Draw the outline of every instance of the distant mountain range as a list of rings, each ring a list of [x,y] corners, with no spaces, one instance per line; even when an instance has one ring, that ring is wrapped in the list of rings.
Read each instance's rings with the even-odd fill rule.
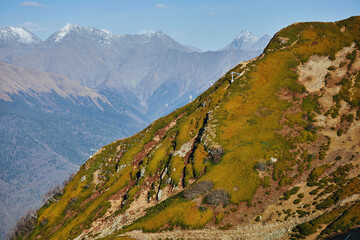
[[[167,35],[161,32],[133,35],[123,34],[119,36],[108,31],[68,24],[64,28],[53,34],[46,41],[41,41],[35,36],[23,28],[4,28],[1,35],[7,37],[0,37],[0,45],[7,47],[0,49],[0,60],[7,63],[27,68],[36,68],[46,72],[61,74],[83,86],[99,89],[107,89],[121,93],[126,92],[135,94],[145,108],[150,111],[144,112],[154,119],[187,102],[190,96],[196,96],[210,86],[212,81],[222,75],[225,71],[241,61],[250,59],[260,54],[270,39],[266,35],[260,39],[246,31],[243,32],[222,50],[202,53],[196,51],[191,47],[184,46],[175,41]],[[166,91],[171,89],[172,95],[167,96]]]
[[[218,51],[203,52],[193,47],[183,46],[162,32],[130,35],[126,34],[118,35],[105,30],[68,24],[43,41],[23,27],[6,27],[0,30],[0,145],[2,149],[0,156],[0,206],[2,229],[8,229],[27,209],[39,206],[40,195],[63,180],[90,156],[90,149],[96,149],[111,141],[132,135],[155,119],[168,113],[192,100],[205,90],[229,69],[240,62],[258,56],[266,44],[266,35],[260,39],[248,32],[243,32],[226,47]]]

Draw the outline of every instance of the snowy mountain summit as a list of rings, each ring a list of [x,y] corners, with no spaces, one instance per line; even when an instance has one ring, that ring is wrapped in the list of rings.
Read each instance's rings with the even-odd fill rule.
[[[259,39],[259,38],[250,32],[246,30],[245,30],[241,32],[238,36],[234,38],[234,41],[237,41],[237,43],[252,43],[252,44],[256,43]]]
[[[36,36],[23,27],[5,27],[0,30],[0,41],[13,44],[14,43],[27,44],[38,43],[42,41]]]
[[[88,27],[83,27],[78,25],[74,25],[69,23],[62,28],[61,29],[50,36],[47,41],[58,42],[60,42],[68,38],[74,37],[78,36],[85,37],[85,39],[92,39],[97,40],[100,44],[105,45],[106,45],[110,44],[110,40],[113,39],[117,39],[121,36],[119,35],[114,34],[107,30],[99,30],[94,28]]]
[[[263,49],[267,45],[270,40],[270,36],[266,35],[260,38],[250,32],[245,30],[246,31],[243,31],[237,36],[233,39],[233,41],[224,48],[222,50],[240,49],[243,50],[256,50]]]
[[[75,30],[80,27],[79,26],[73,25],[69,23],[65,25],[57,34],[54,39],[55,42],[57,42],[64,38],[71,30]]]

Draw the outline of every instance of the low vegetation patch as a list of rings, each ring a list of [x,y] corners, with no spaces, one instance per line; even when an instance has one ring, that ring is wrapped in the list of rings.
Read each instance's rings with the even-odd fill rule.
[[[197,183],[185,190],[184,189],[183,196],[187,199],[191,199],[199,196],[204,194],[210,190],[214,187],[214,184],[210,181],[202,181]]]
[[[297,187],[294,187],[284,193],[282,198],[283,200],[287,200],[290,199],[291,194],[292,195],[295,195],[299,190],[301,188]]]
[[[217,205],[221,204],[225,205],[229,203],[230,199],[230,195],[224,190],[214,190],[205,196],[204,201],[205,203],[213,205]]]

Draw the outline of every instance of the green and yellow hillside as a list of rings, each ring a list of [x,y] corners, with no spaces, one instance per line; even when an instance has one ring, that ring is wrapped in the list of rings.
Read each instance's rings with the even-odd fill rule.
[[[18,238],[35,239],[127,239],[144,237],[148,239],[191,238],[221,239],[225,236],[258,239],[266,235],[281,239],[331,236],[339,231],[346,231],[360,225],[360,136],[360,17],[353,17],[336,23],[311,22],[294,24],[277,32],[261,56],[250,61],[241,63],[226,74],[211,87],[191,103],[156,121],[142,131],[132,137],[116,141],[102,148],[84,164],[76,175],[64,188],[62,193],[55,196],[38,211],[35,230]],[[231,83],[231,71],[239,74]]]

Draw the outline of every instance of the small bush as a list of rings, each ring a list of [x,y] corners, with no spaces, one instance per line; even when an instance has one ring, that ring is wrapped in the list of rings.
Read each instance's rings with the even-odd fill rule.
[[[298,213],[300,218],[301,218],[310,214],[309,212],[301,210],[296,210],[296,213]]]
[[[42,197],[43,202],[47,205],[54,201],[59,199],[59,197],[63,195],[64,191],[63,186],[59,185],[55,186],[57,187],[51,189],[44,195]]]
[[[78,202],[78,198],[77,197],[73,197],[69,199],[68,203],[69,205],[73,205],[76,204],[77,200]]]
[[[256,170],[262,171],[266,171],[267,165],[266,167],[266,162],[262,161],[258,162],[257,162],[254,167]]]
[[[320,210],[328,208],[334,205],[335,204],[333,199],[329,197],[330,198],[327,198],[323,201],[316,205],[316,209]]]
[[[341,68],[346,65],[346,62],[342,62],[339,64],[339,68]]]
[[[353,114],[349,114],[348,116],[347,114],[346,121],[352,123],[354,119],[354,115]]]
[[[209,154],[211,158],[212,163],[216,164],[220,162],[222,157],[224,153],[223,149],[219,147],[220,148],[217,148],[209,150]]]
[[[214,185],[212,181],[202,181],[195,184],[189,188],[185,190],[184,190],[183,194],[184,198],[189,199],[191,199],[203,194],[210,190],[214,187]]]
[[[44,226],[48,224],[48,219],[46,218],[42,218],[44,219],[40,222],[40,226]]]
[[[319,178],[324,172],[326,169],[330,167],[329,163],[315,168],[311,171],[307,179],[308,182],[307,183],[308,186],[312,186],[316,185]]]
[[[226,230],[230,229],[233,225],[228,223],[228,224],[225,225],[220,227],[221,230]]]
[[[319,105],[317,101],[317,97],[309,96],[308,97],[304,99],[301,106],[302,110],[306,112],[307,114],[311,114],[314,111],[318,111],[319,109]]]
[[[324,191],[325,195],[327,193],[329,193],[333,192],[336,188],[334,184],[327,186]]]
[[[315,189],[311,191],[308,193],[311,195],[316,195],[319,191],[319,189]]]
[[[215,216],[215,224],[219,224],[222,220],[224,217],[225,216],[223,212],[220,212],[219,214]]]
[[[301,193],[297,195],[299,199],[300,198],[304,198],[304,193]]]
[[[226,191],[222,190],[216,190],[206,195],[205,199],[204,199],[207,204],[217,205],[222,204],[228,204],[230,200],[230,196]]]
[[[306,223],[301,224],[296,227],[299,233],[304,235],[307,236],[312,234],[316,232],[316,227],[315,227],[309,223],[308,222],[304,222]]]
[[[31,233],[35,228],[36,223],[37,219],[37,213],[35,210],[31,210],[27,212],[27,214],[18,221],[13,230],[11,230],[9,235],[9,239],[18,239],[19,237],[27,235]],[[46,222],[45,226],[47,224]]]
[[[283,198],[286,200],[287,200],[291,197],[289,196],[296,194],[300,188],[299,187],[295,187],[287,191],[283,194]]]
[[[341,128],[337,130],[337,136],[341,136],[344,132],[345,131]]]
[[[203,206],[200,206],[199,209],[200,212],[202,213],[206,212],[208,208]]]
[[[350,65],[349,63],[348,68],[349,70],[351,66],[354,62],[356,58],[356,50],[352,51],[354,52],[348,54],[346,57],[349,61],[350,59]]]
[[[333,106],[329,111],[325,113],[325,115],[329,115],[330,113],[330,115],[334,120],[337,116],[338,118],[339,113],[339,109],[337,107]]]
[[[262,188],[266,188],[270,187],[271,183],[270,185],[270,178],[271,180],[270,176],[265,176],[265,177],[260,179],[260,186],[264,187]]]

